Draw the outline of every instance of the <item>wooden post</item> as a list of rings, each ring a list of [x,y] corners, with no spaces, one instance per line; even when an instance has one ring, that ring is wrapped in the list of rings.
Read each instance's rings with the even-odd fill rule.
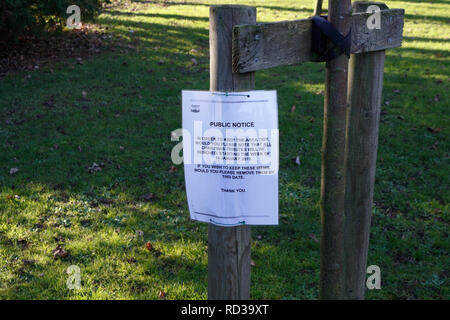
[[[364,299],[366,270],[371,220],[371,216],[375,177],[378,140],[378,135],[385,56],[385,50],[365,53],[352,54],[350,59],[349,74],[348,108],[347,121],[346,180],[345,213],[345,299]],[[352,5],[355,12],[363,12],[371,4],[377,4],[383,10],[389,8],[379,3],[357,2]]]
[[[315,7],[314,11],[313,16],[320,16],[322,12],[322,10],[323,0],[316,0]]]
[[[322,228],[321,250],[320,299],[342,299],[344,288],[344,213],[345,178],[344,162],[345,152],[346,117],[347,93],[347,83],[348,59],[344,54],[326,63],[325,97],[324,106],[324,131],[323,136],[322,159],[321,202],[320,203]],[[328,11],[328,19],[342,34],[347,35],[351,24],[351,0],[329,0]]]
[[[251,226],[223,227],[209,224],[208,235],[208,299],[222,300],[227,299],[250,299],[250,284]],[[255,86],[254,72],[239,74],[232,73],[232,26],[240,24],[256,24],[256,8],[252,7],[228,5],[224,6],[210,6],[210,91],[233,92],[253,90]]]

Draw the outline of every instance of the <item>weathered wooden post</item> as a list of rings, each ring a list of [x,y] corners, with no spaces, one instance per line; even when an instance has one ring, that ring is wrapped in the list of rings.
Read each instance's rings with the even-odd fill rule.
[[[345,171],[344,167],[345,151],[346,116],[348,69],[348,57],[342,54],[326,63],[326,70],[322,156],[322,171],[321,198],[320,202],[322,229],[321,242],[321,258],[320,299],[343,299],[344,285],[344,208],[345,186]],[[328,19],[341,34],[347,35],[351,25],[351,0],[329,0],[328,11]]]
[[[366,270],[374,187],[378,139],[378,133],[384,70],[385,50],[370,52],[352,54],[350,59],[349,74],[348,107],[347,121],[346,180],[345,213],[345,290],[344,299],[364,299]],[[381,3],[371,2],[354,2],[353,7],[353,12],[365,12],[369,6],[375,4],[382,10],[388,10],[387,6]],[[390,27],[399,28],[399,24],[393,25],[393,18],[381,21],[381,28],[388,32]]]
[[[250,299],[251,237],[251,226],[222,227],[209,224],[208,233],[208,299]],[[210,6],[210,91],[233,92],[254,90],[255,84],[254,72],[239,74],[232,73],[232,33],[234,25],[243,24],[256,24],[256,7],[225,5],[223,6]]]

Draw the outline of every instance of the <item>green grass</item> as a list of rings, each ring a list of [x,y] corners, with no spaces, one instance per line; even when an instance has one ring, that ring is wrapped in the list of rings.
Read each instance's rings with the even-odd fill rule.
[[[207,295],[207,225],[189,220],[184,186],[183,166],[171,173],[170,151],[176,143],[170,141],[170,132],[181,126],[181,89],[209,89],[208,30],[208,3],[200,0],[177,4],[172,0],[168,6],[152,1],[133,2],[127,7],[108,9],[96,21],[135,46],[89,58],[72,68],[60,62],[51,73],[47,66],[33,72],[20,72],[0,79],[0,299],[157,299],[160,290],[166,291],[168,299],[205,299]],[[372,229],[368,263],[381,266],[382,289],[367,292],[370,299],[449,299],[449,137],[448,133],[450,22],[450,1],[410,1],[386,1],[391,8],[406,8],[405,38],[403,46],[387,53]],[[252,299],[315,299],[318,295],[319,265],[319,245],[311,235],[320,236],[319,209],[320,173],[323,103],[324,64],[308,64],[277,68],[257,73],[257,89],[277,89],[279,99],[280,147],[280,225],[276,227],[253,227]],[[262,1],[238,1],[258,7],[258,21],[297,19],[311,15],[314,1]],[[73,291],[66,288],[67,269],[72,264],[81,268],[81,289]],[[59,243],[70,253],[66,259],[54,259],[51,252]],[[154,202],[143,202],[140,197],[150,191],[158,197]],[[95,162],[104,165],[101,171],[89,174],[88,169]],[[144,245],[149,240],[161,254],[148,251]],[[292,162],[298,154],[301,158],[301,167]],[[20,169],[15,175],[8,174],[11,168]],[[191,65],[194,56],[199,65]],[[288,112],[296,104],[296,113]]]

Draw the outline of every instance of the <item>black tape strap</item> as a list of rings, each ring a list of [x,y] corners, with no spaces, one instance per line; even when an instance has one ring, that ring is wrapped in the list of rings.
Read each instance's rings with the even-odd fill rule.
[[[344,54],[350,57],[351,49],[351,29],[345,37],[327,20],[327,16],[315,16],[311,18],[313,22],[312,29],[312,50],[320,56],[318,61],[323,62],[329,61],[337,57],[342,54]],[[328,46],[328,39],[335,45],[331,46]]]

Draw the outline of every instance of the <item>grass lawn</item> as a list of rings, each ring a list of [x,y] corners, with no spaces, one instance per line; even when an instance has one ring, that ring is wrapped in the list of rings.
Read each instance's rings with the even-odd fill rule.
[[[172,168],[170,153],[176,142],[171,141],[171,131],[181,127],[181,89],[209,90],[208,28],[209,4],[225,1],[170,0],[165,4],[161,1],[134,1],[125,6],[109,8],[96,19],[108,32],[123,38],[130,46],[85,59],[83,64],[62,62],[30,72],[20,72],[0,78],[0,299],[157,299],[162,290],[168,299],[205,299],[207,295],[207,225],[189,220],[182,165]],[[381,267],[382,289],[367,292],[368,299],[449,299],[449,133],[450,0],[427,1],[385,1],[392,8],[406,8],[406,17],[403,46],[387,53],[372,229],[368,262]],[[309,63],[257,72],[256,89],[277,89],[279,99],[280,151],[280,225],[276,227],[254,227],[252,250],[252,299],[314,299],[318,297],[320,224],[319,207],[324,75],[324,65]],[[258,7],[258,21],[273,21],[304,18],[312,14],[314,1],[261,1],[238,1]],[[81,290],[69,290],[66,285],[69,265],[77,265],[81,272]],[[68,257],[55,259],[52,252],[60,244]],[[298,155],[302,161],[300,167],[291,160]],[[11,167],[20,170],[10,175]],[[155,248],[147,250],[147,241]],[[289,112],[294,104],[297,111]]]

